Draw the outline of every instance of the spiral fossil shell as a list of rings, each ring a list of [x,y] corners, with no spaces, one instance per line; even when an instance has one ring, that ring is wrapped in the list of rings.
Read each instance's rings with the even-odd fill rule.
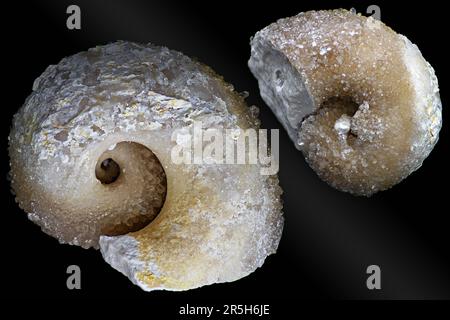
[[[99,248],[105,260],[145,290],[183,290],[217,282],[233,281],[247,275],[262,265],[268,255],[275,252],[280,239],[283,223],[280,199],[281,190],[276,176],[260,175],[260,164],[230,165],[199,164],[195,165],[176,165],[171,161],[172,133],[177,128],[189,128],[194,121],[202,121],[204,127],[257,128],[259,124],[254,112],[245,105],[244,99],[209,68],[177,52],[161,47],[121,41],[88,50],[63,59],[59,64],[50,66],[34,83],[32,93],[14,118],[10,138],[11,178],[17,202],[44,231],[64,243]]]
[[[302,151],[308,163],[322,179],[337,189],[359,195],[369,196],[376,192],[390,188],[418,169],[436,144],[442,123],[438,83],[433,69],[423,58],[418,48],[405,37],[396,33],[380,21],[344,10],[311,11],[277,21],[257,33],[251,41],[251,55],[249,66],[258,81],[262,97],[281,122],[297,148]]]

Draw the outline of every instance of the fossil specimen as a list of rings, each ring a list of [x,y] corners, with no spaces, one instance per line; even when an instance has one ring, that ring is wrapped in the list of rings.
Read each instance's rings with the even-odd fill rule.
[[[11,176],[17,202],[44,231],[64,243],[99,248],[105,260],[145,290],[184,290],[218,282],[233,281],[247,275],[263,264],[266,257],[277,250],[283,224],[280,199],[281,190],[276,176],[260,175],[260,165],[174,164],[171,160],[171,150],[175,143],[172,137],[175,129],[188,128],[196,121],[201,121],[204,127],[257,128],[259,124],[253,109],[247,107],[242,97],[209,68],[177,52],[161,47],[122,41],[94,48],[63,59],[59,64],[49,66],[33,85],[33,92],[14,118],[10,138]]]
[[[396,33],[380,21],[344,10],[311,11],[277,21],[257,33],[251,41],[251,57],[248,65],[258,81],[261,95],[283,125],[297,148],[302,151],[308,163],[322,179],[337,189],[359,195],[369,196],[376,192],[390,188],[418,169],[436,144],[441,126],[441,107],[437,79],[432,68],[423,58],[418,48],[405,37]]]

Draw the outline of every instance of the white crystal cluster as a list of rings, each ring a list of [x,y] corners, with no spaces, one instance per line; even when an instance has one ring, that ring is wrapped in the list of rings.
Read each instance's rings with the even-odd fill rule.
[[[201,121],[204,127],[258,128],[258,120],[239,94],[209,68],[177,52],[162,47],[119,41],[70,56],[47,69],[34,83],[33,91],[15,117],[10,135],[10,149],[12,185],[18,203],[43,230],[64,243],[100,248],[105,260],[145,290],[184,290],[218,282],[234,281],[247,275],[263,264],[266,257],[276,251],[281,235],[283,223],[280,198],[281,191],[277,177],[260,175],[260,165],[175,165],[171,160],[171,151],[176,142],[171,138],[174,129],[191,127],[194,121]]]
[[[337,189],[359,195],[369,196],[376,192],[387,189],[396,184],[420,167],[437,142],[442,122],[438,83],[432,67],[425,61],[417,47],[405,37],[396,33],[380,21],[344,10],[305,12],[293,17],[281,19],[258,32],[251,40],[251,57],[248,65],[258,81],[261,95],[283,125],[296,147],[303,152],[307,161],[321,178]]]

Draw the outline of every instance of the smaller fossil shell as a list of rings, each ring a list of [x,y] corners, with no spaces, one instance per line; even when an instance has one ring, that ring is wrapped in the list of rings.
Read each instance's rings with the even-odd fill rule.
[[[251,57],[248,65],[258,81],[261,95],[283,125],[297,148],[302,151],[308,163],[322,179],[337,189],[355,194],[368,196],[391,187],[419,168],[436,143],[442,122],[438,83],[433,69],[423,58],[418,48],[405,37],[396,33],[380,21],[344,10],[311,11],[277,21],[257,33],[251,41]]]

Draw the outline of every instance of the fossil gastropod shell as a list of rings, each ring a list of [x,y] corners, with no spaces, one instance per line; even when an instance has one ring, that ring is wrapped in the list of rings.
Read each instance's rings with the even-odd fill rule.
[[[171,151],[176,142],[171,138],[175,129],[190,127],[194,121],[201,121],[205,127],[258,128],[258,120],[246,105],[243,98],[209,68],[178,52],[162,47],[121,41],[88,50],[63,59],[60,63],[48,67],[33,85],[33,92],[14,118],[10,138],[10,148],[12,185],[19,205],[42,230],[63,242],[86,247],[99,247],[105,260],[145,290],[184,290],[218,282],[234,281],[247,275],[262,265],[267,256],[276,251],[281,235],[283,223],[280,198],[281,190],[276,176],[260,175],[260,164],[228,165],[201,164],[195,165],[175,164],[171,159]]]
[[[436,143],[442,122],[438,83],[433,68],[425,61],[416,45],[412,44],[406,37],[398,34],[378,20],[345,10],[309,11],[290,18],[281,19],[255,34],[251,42],[251,57],[248,65],[258,81],[261,95],[283,125],[297,148],[302,151],[308,163],[322,179],[337,189],[355,194],[368,196],[391,187],[419,168]]]

